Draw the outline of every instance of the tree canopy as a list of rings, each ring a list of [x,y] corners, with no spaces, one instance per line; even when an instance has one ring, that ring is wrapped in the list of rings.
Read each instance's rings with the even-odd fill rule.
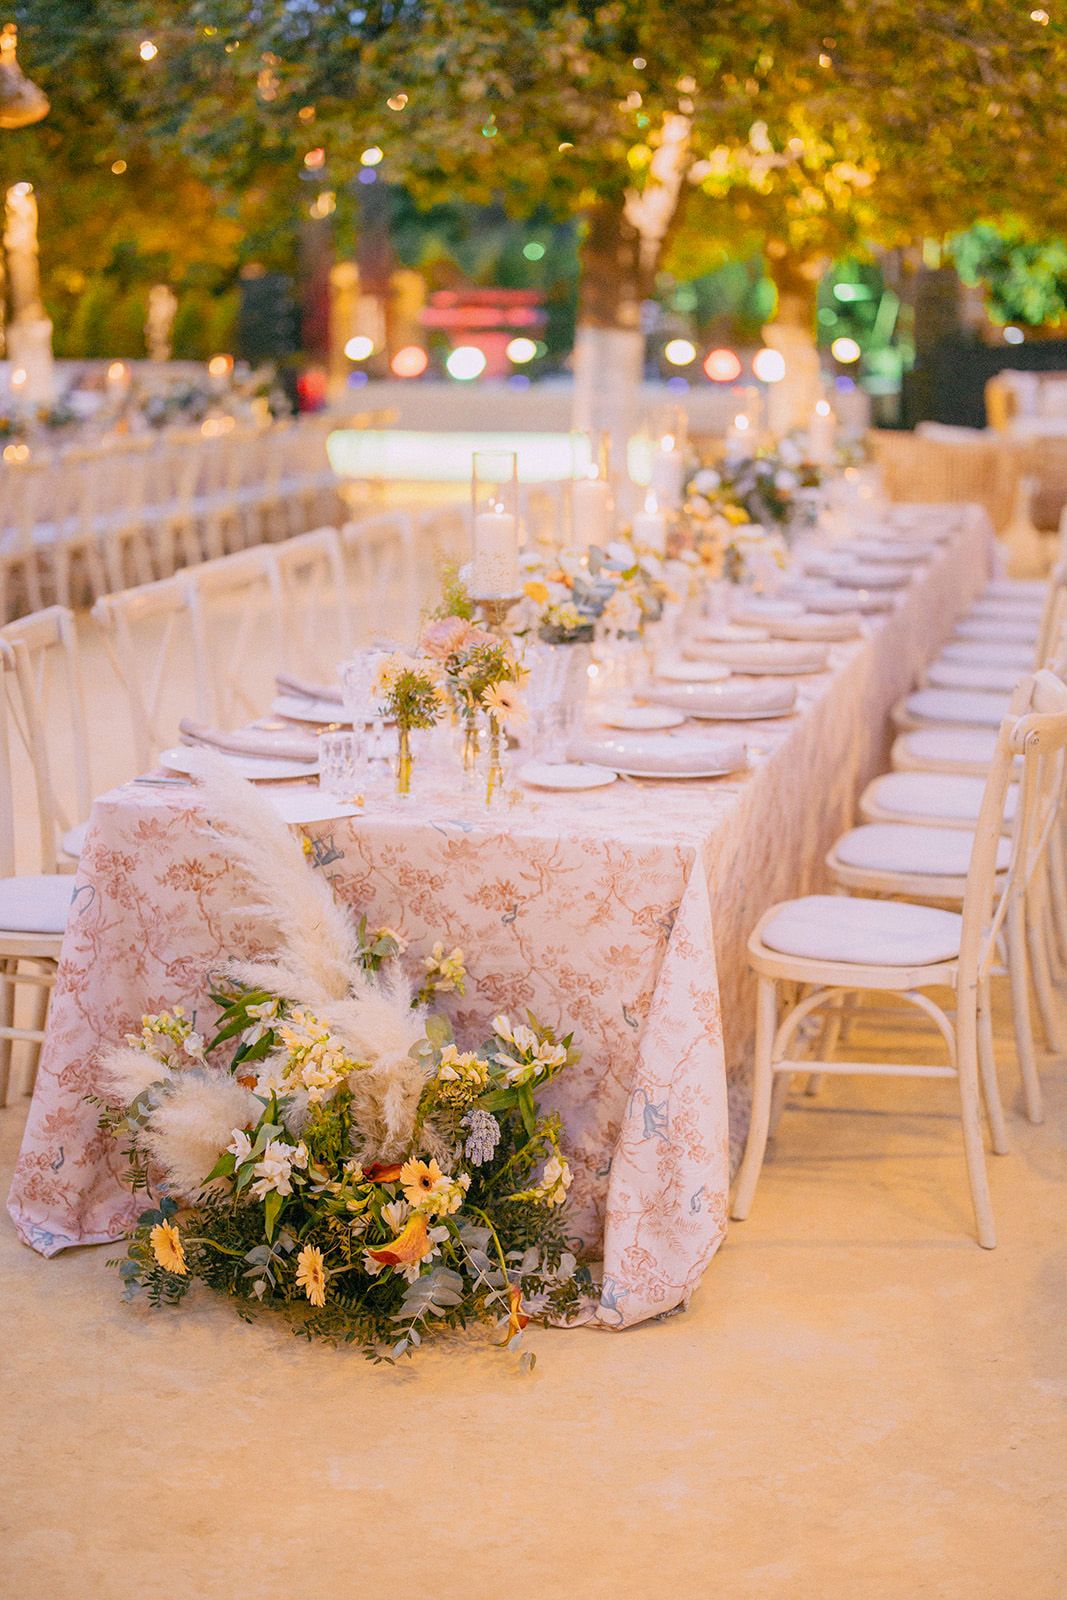
[[[496,202],[521,215],[541,206],[557,217],[628,219],[652,244],[647,260],[672,259],[696,272],[730,254],[765,247],[777,259],[817,257],[937,234],[1007,215],[1044,236],[1067,221],[1067,199],[1055,159],[1067,136],[1067,23],[1017,0],[571,0],[388,0],[359,6],[328,0],[24,0],[17,8],[25,67],[53,99],[48,121],[4,139],[6,165],[36,180],[61,170],[71,250],[102,253],[131,213],[150,242],[154,221],[181,262],[253,248],[269,262],[299,201],[327,184],[340,205],[370,173],[404,185],[417,203]],[[148,62],[139,53],[144,39],[158,47]]]

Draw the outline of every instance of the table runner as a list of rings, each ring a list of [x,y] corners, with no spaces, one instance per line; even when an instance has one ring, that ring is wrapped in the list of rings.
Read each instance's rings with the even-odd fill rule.
[[[799,680],[799,711],[789,718],[729,726],[751,746],[752,770],[708,783],[628,782],[580,795],[523,793],[519,803],[490,811],[451,771],[417,772],[413,797],[369,804],[361,816],[305,826],[313,864],[370,923],[402,930],[417,960],[438,936],[465,947],[471,972],[467,994],[450,1008],[460,1038],[479,1041],[500,1009],[574,1027],[582,1059],[552,1087],[574,1175],[571,1219],[584,1247],[605,1261],[598,1321],[620,1328],[685,1304],[725,1234],[731,1126],[736,1147],[747,1125],[746,1060],[753,1022],[753,992],[744,950],[749,932],[767,905],[821,886],[825,851],[852,819],[857,791],[884,764],[888,713],[990,574],[993,544],[985,515],[969,508],[951,542],[861,639],[832,647],[828,671]],[[121,1236],[140,1206],[118,1182],[124,1159],[84,1095],[93,1092],[95,1052],[165,1005],[203,1006],[209,973],[264,946],[223,837],[201,812],[195,790],[126,786],[96,801],[77,875],[46,1041],[8,1207],[23,1239],[44,1255]]]

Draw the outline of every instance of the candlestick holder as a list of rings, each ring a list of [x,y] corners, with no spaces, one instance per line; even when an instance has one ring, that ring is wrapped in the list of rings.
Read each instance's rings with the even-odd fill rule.
[[[471,596],[477,611],[479,621],[488,631],[504,636],[504,626],[508,613],[519,601],[523,596],[519,593],[513,595],[486,597]]]

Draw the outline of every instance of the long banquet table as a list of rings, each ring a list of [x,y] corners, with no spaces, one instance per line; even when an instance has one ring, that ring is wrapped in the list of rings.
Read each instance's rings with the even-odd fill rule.
[[[465,948],[471,973],[466,994],[450,1008],[460,1038],[478,1043],[495,1012],[532,1010],[544,1021],[575,1030],[582,1060],[553,1085],[575,1178],[571,1193],[574,1232],[605,1267],[597,1320],[621,1328],[686,1303],[725,1233],[731,1140],[743,1140],[747,1118],[746,1062],[754,1006],[744,946],[752,925],[771,902],[820,887],[824,852],[852,818],[857,790],[884,765],[888,713],[988,577],[993,560],[992,532],[981,510],[955,508],[956,532],[886,614],[872,618],[861,639],[832,647],[828,671],[799,680],[798,711],[789,717],[726,727],[748,739],[752,761],[746,774],[704,782],[625,782],[583,794],[530,793],[491,812],[448,771],[416,771],[413,797],[369,804],[357,817],[307,825],[315,866],[371,922],[401,929],[416,960],[440,937]],[[97,1127],[94,1060],[97,1050],[166,1005],[204,1006],[207,975],[263,940],[221,834],[204,817],[194,788],[127,785],[97,800],[78,873],[41,1065],[8,1206],[23,1240],[45,1255],[121,1236],[140,1206],[119,1183],[123,1154]]]

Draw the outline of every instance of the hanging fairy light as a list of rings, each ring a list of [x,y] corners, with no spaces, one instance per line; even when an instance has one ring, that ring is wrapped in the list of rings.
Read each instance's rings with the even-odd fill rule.
[[[141,60],[146,63],[152,61],[158,54],[158,46],[152,41],[147,39],[140,42],[138,53]]]
[[[0,31],[0,128],[16,129],[31,125],[41,120],[48,114],[50,103],[43,91],[22,73],[17,61],[17,26],[13,23],[6,23]]]

